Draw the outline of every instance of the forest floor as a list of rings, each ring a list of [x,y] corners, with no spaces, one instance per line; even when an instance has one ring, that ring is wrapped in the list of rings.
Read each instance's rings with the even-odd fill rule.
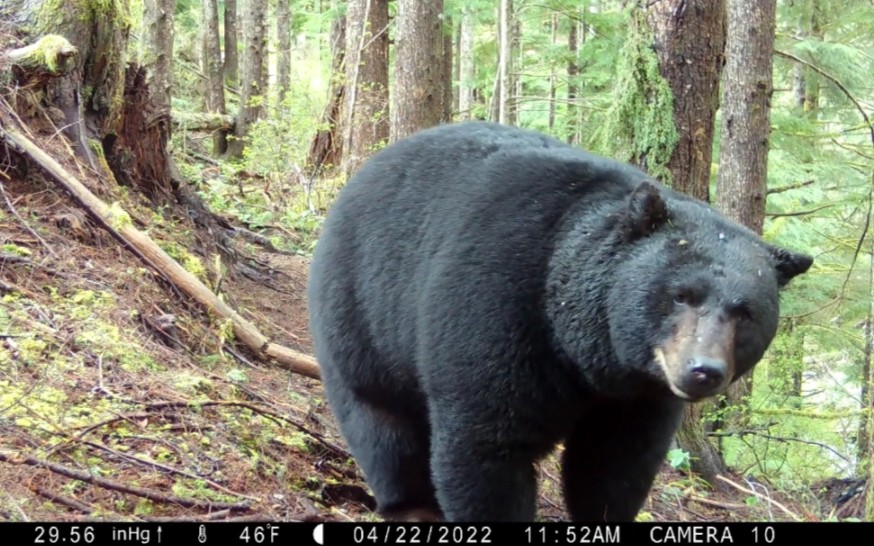
[[[225,326],[171,286],[88,217],[71,199],[19,156],[7,156],[0,147],[2,188],[0,222],[0,521],[133,520],[374,520],[374,503],[337,430],[319,382],[260,362],[228,337]],[[72,163],[68,153],[52,142],[43,142],[107,202],[119,202],[138,226],[207,284],[273,341],[310,354],[305,294],[307,258],[268,251],[236,238],[236,266],[217,273],[206,235],[183,212],[172,206],[157,208],[126,187],[111,189]],[[855,515],[854,500],[836,509],[834,499],[841,493],[840,482],[808,496],[780,492],[772,486],[733,475],[716,491],[665,464],[640,518],[658,521],[743,521],[818,520]],[[565,519],[555,456],[540,464],[539,516],[544,520]]]

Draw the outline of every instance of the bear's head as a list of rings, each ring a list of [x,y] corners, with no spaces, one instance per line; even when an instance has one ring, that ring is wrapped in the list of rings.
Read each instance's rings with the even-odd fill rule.
[[[678,397],[693,401],[724,392],[727,386],[751,370],[763,356],[778,328],[780,290],[795,277],[807,271],[814,261],[811,257],[769,244],[752,231],[729,220],[707,204],[645,181],[630,194],[616,226],[621,240],[616,272],[608,294],[608,320],[612,345],[622,368],[643,366],[647,375],[665,385]]]

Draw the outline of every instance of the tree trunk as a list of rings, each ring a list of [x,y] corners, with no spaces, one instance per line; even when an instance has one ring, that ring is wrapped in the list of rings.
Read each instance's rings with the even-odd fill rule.
[[[718,107],[718,92],[725,38],[725,5],[723,0],[708,1],[698,0],[667,0],[648,3],[645,16],[652,30],[655,50],[659,60],[659,73],[667,82],[673,97],[673,119],[677,134],[677,142],[666,165],[673,188],[708,202],[715,114]],[[710,483],[715,484],[715,476],[725,471],[725,465],[719,452],[706,436],[702,418],[713,402],[687,404],[682,425],[677,437],[678,443],[692,458],[692,469]]]
[[[442,103],[444,95],[443,87],[445,80],[442,76],[443,50],[444,42],[442,28],[443,0],[397,0],[396,59],[394,84],[394,98],[391,110],[391,142],[416,132],[439,124],[443,111]]]
[[[488,117],[489,121],[498,121],[499,117],[500,105],[501,83],[501,67],[499,62],[494,78],[491,99],[489,104]]]
[[[577,63],[578,49],[578,28],[577,21],[572,18],[569,22],[568,44],[569,58],[567,69],[568,82],[567,99],[567,116],[566,120],[567,126],[567,142],[570,144],[578,144],[577,111],[577,107],[576,103],[578,90],[577,79],[579,72],[579,68]]]
[[[311,143],[307,161],[314,174],[324,170],[339,167],[342,161],[342,155],[343,146],[341,112],[342,105],[345,99],[346,90],[344,70],[345,63],[346,31],[346,19],[343,15],[332,20],[330,38],[332,59],[331,72],[331,84],[328,101],[320,121],[320,127]]]
[[[728,0],[728,34],[724,80],[723,117],[717,191],[717,206],[726,215],[758,233],[762,233],[765,209],[767,164],[770,130],[770,101],[772,93],[772,56],[774,48],[776,0]]]
[[[677,190],[705,201],[709,201],[709,194],[715,114],[718,107],[720,74],[722,69],[725,44],[725,0],[666,0],[648,3],[647,20],[652,28],[661,75],[666,79],[672,91],[674,116],[678,139],[667,166],[671,174],[671,185]]]
[[[461,48],[461,25],[459,20],[453,20],[453,38],[452,65],[452,72],[451,109],[452,119],[456,119],[459,109],[459,86],[461,65],[459,57]]]
[[[872,447],[868,440],[871,435],[869,429],[871,421],[871,412],[874,407],[874,399],[871,388],[874,384],[874,376],[871,369],[872,358],[874,358],[874,346],[874,336],[871,331],[874,327],[874,249],[872,249],[872,259],[871,274],[872,290],[870,290],[870,296],[872,303],[870,307],[868,319],[866,325],[866,341],[863,353],[862,372],[862,377],[871,379],[863,382],[861,391],[862,409],[869,410],[860,414],[859,429],[857,435],[857,475],[864,475],[868,465],[872,465],[872,472],[874,472],[874,463],[871,459]]]
[[[232,89],[236,89],[239,83],[238,41],[237,38],[237,0],[225,0],[224,21],[224,62],[223,71],[226,84]]]
[[[443,67],[444,75],[444,95],[442,101],[443,105],[442,122],[451,122],[453,115],[453,91],[454,87],[453,74],[453,56],[454,32],[454,22],[451,17],[445,16],[444,21]]]
[[[217,0],[203,0],[202,7],[203,26],[202,69],[206,77],[205,111],[209,113],[222,115],[226,113],[219,27],[219,18]],[[223,130],[215,130],[213,134],[213,155],[220,155],[227,149],[227,132]]]
[[[874,456],[874,428],[871,424],[874,413],[874,367],[871,362],[874,358],[874,239],[872,239],[870,250],[869,277],[869,301],[868,314],[865,331],[865,342],[863,356],[862,377],[868,379],[863,384],[861,396],[863,412],[860,418],[859,429],[857,437],[857,474],[868,478],[866,509],[866,521],[874,521]],[[869,226],[874,220],[873,215],[869,211]],[[874,185],[874,173],[870,182]]]
[[[511,28],[511,51],[509,67],[510,67],[509,79],[511,91],[508,116],[511,124],[516,125],[520,125],[520,109],[522,102],[523,79],[521,75],[523,68],[523,54],[521,45],[522,35],[522,22],[520,18],[514,16]]]
[[[554,65],[550,67],[549,90],[548,121],[548,129],[551,134],[554,129],[556,109],[556,101],[557,95],[556,91],[557,83],[557,76]],[[554,49],[557,44],[558,24],[558,13],[551,14],[551,43]]]
[[[234,137],[228,144],[227,154],[233,157],[241,157],[248,141],[247,136],[251,125],[263,115],[262,101],[267,91],[263,84],[265,80],[264,68],[267,52],[267,27],[266,20],[267,0],[246,0],[243,4],[243,35],[244,47],[242,59],[241,103],[235,126]]]
[[[291,60],[291,23],[290,0],[277,0],[276,15],[276,31],[279,50],[277,64],[277,107],[281,107],[290,86]]]
[[[717,206],[725,215],[761,235],[765,216],[767,168],[770,131],[770,101],[773,89],[772,76],[773,55],[775,36],[776,0],[728,0],[726,62],[724,78],[723,117],[717,188]],[[744,400],[752,391],[752,373],[732,384],[727,394],[727,404],[732,405],[744,405]]]
[[[687,452],[691,458],[690,469],[713,486],[719,486],[716,476],[725,472],[725,464],[719,452],[709,440],[702,424],[708,405],[703,403],[686,404],[682,425],[677,433],[677,442],[680,448]]]
[[[818,108],[819,98],[819,75],[800,63],[795,63],[793,70],[793,87],[796,103],[805,113],[815,112]],[[796,37],[800,40],[812,36],[822,41],[824,34],[822,28],[822,24],[824,16],[821,4],[814,2],[811,6],[810,16],[799,22]]]
[[[168,92],[172,79],[169,60],[172,56],[172,41],[166,33],[158,30],[162,25],[167,33],[172,25],[173,2],[166,0],[148,5],[145,60],[151,64],[150,78],[159,84],[158,99],[151,99],[146,69],[126,61],[131,16],[128,1],[120,0],[107,3],[70,2],[49,0],[42,2],[24,2],[18,12],[21,21],[35,36],[58,35],[66,37],[78,53],[68,60],[69,68],[64,75],[47,82],[42,96],[44,105],[62,110],[66,127],[63,132],[80,157],[84,159],[106,184],[118,183],[132,187],[156,201],[165,202],[171,199],[174,191],[166,149],[170,131],[170,110]]]
[[[509,76],[512,53],[511,42],[512,4],[512,0],[501,0],[500,5],[499,32],[499,73],[498,96],[498,123],[509,123],[508,115],[509,111],[509,96],[511,85]]]
[[[865,352],[868,375],[868,382],[867,397],[864,401],[867,407],[868,414],[867,435],[867,474],[867,495],[864,521],[874,521],[874,456],[874,426],[870,426],[871,416],[874,411],[874,366],[872,366],[872,358],[874,358],[874,243],[872,241],[870,270],[869,317],[866,338]],[[874,218],[869,218],[869,223],[874,220]]]
[[[344,111],[343,133],[345,137],[344,150],[344,172],[350,177],[371,154],[385,143],[389,136],[388,95],[388,0],[350,0],[347,5],[346,54],[346,72],[347,90]]]
[[[173,48],[175,0],[158,0],[150,2],[145,2],[144,25],[146,30],[143,60],[143,66],[147,71],[147,81],[156,110],[161,116],[169,119],[171,112],[171,92],[173,80]]]
[[[128,1],[124,0],[108,3],[69,3],[63,0],[46,0],[42,2],[23,2],[18,12],[19,22],[32,31],[35,38],[51,34],[63,35],[76,49],[78,54],[69,60],[72,66],[67,75],[50,80],[45,87],[45,102],[63,111],[64,119],[59,125],[75,150],[96,172],[104,172],[88,141],[91,136],[99,140],[108,137],[114,139],[120,129],[125,78],[125,54],[130,27],[130,13]]]
[[[468,5],[463,8],[460,29],[459,67],[458,98],[458,104],[459,116],[461,120],[472,120],[473,96],[473,90],[475,74],[474,59],[474,12],[472,7]]]

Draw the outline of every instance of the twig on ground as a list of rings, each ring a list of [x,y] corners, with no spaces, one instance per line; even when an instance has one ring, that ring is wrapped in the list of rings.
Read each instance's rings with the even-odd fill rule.
[[[165,504],[174,504],[189,508],[212,509],[226,509],[234,511],[246,511],[251,509],[250,503],[232,503],[194,499],[165,494],[152,490],[126,484],[92,475],[84,471],[28,456],[22,456],[13,452],[2,450],[0,454],[0,462],[45,468],[60,475],[104,488],[130,494]]]
[[[735,488],[742,492],[756,496],[765,500],[770,504],[778,508],[796,521],[804,521],[801,517],[796,514],[780,503],[770,498],[766,495],[744,487],[721,475],[717,475],[716,478]]]
[[[175,474],[195,480],[201,480],[215,489],[227,494],[261,503],[262,499],[233,491],[218,483],[205,477],[159,463],[123,453],[103,445],[88,441],[84,441],[83,444],[105,452],[107,452],[118,458],[156,469],[168,473]]]
[[[8,491],[4,491],[4,493],[7,498],[9,502],[18,512],[24,522],[30,522],[30,519],[21,507],[19,503],[10,495]],[[2,452],[0,452],[0,460],[2,460]]]
[[[68,507],[87,515],[92,513],[95,510],[90,506],[81,502],[52,492],[42,487],[36,487],[34,492],[54,502]]]
[[[146,404],[147,409],[161,409],[169,407],[198,407],[217,406],[238,407],[245,408],[269,418],[281,425],[280,421],[288,423],[293,427],[315,439],[324,446],[335,453],[341,456],[348,457],[348,452],[344,449],[331,442],[318,433],[309,429],[305,426],[297,421],[274,412],[245,402],[227,401],[181,402],[168,402],[170,401]]]
[[[220,520],[230,515],[230,510],[220,510],[212,513],[196,516],[189,515],[174,517],[160,517],[162,516],[145,517],[144,520],[151,522],[174,522],[203,521],[213,521]]]
[[[717,501],[689,493],[685,496],[691,501],[728,510],[737,510],[746,508],[743,504],[736,503]]]

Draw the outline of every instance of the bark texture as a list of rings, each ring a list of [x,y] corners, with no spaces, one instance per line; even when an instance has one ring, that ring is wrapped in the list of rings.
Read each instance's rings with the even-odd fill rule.
[[[726,32],[725,0],[664,0],[648,3],[647,20],[653,31],[661,74],[667,80],[673,95],[675,125],[679,137],[667,166],[671,173],[672,185],[677,190],[705,201],[709,201],[715,113],[719,105],[719,83],[723,64]]]
[[[388,0],[350,0],[347,7],[346,50],[346,72],[347,92],[345,96],[343,132],[345,136],[344,151],[344,172],[350,177],[370,155],[387,141],[389,134],[388,45]]]
[[[442,27],[443,0],[397,0],[396,39],[396,58],[394,82],[394,97],[391,109],[391,140],[395,141],[420,130],[439,124],[442,117],[445,79],[443,75],[443,53],[444,39]]]

